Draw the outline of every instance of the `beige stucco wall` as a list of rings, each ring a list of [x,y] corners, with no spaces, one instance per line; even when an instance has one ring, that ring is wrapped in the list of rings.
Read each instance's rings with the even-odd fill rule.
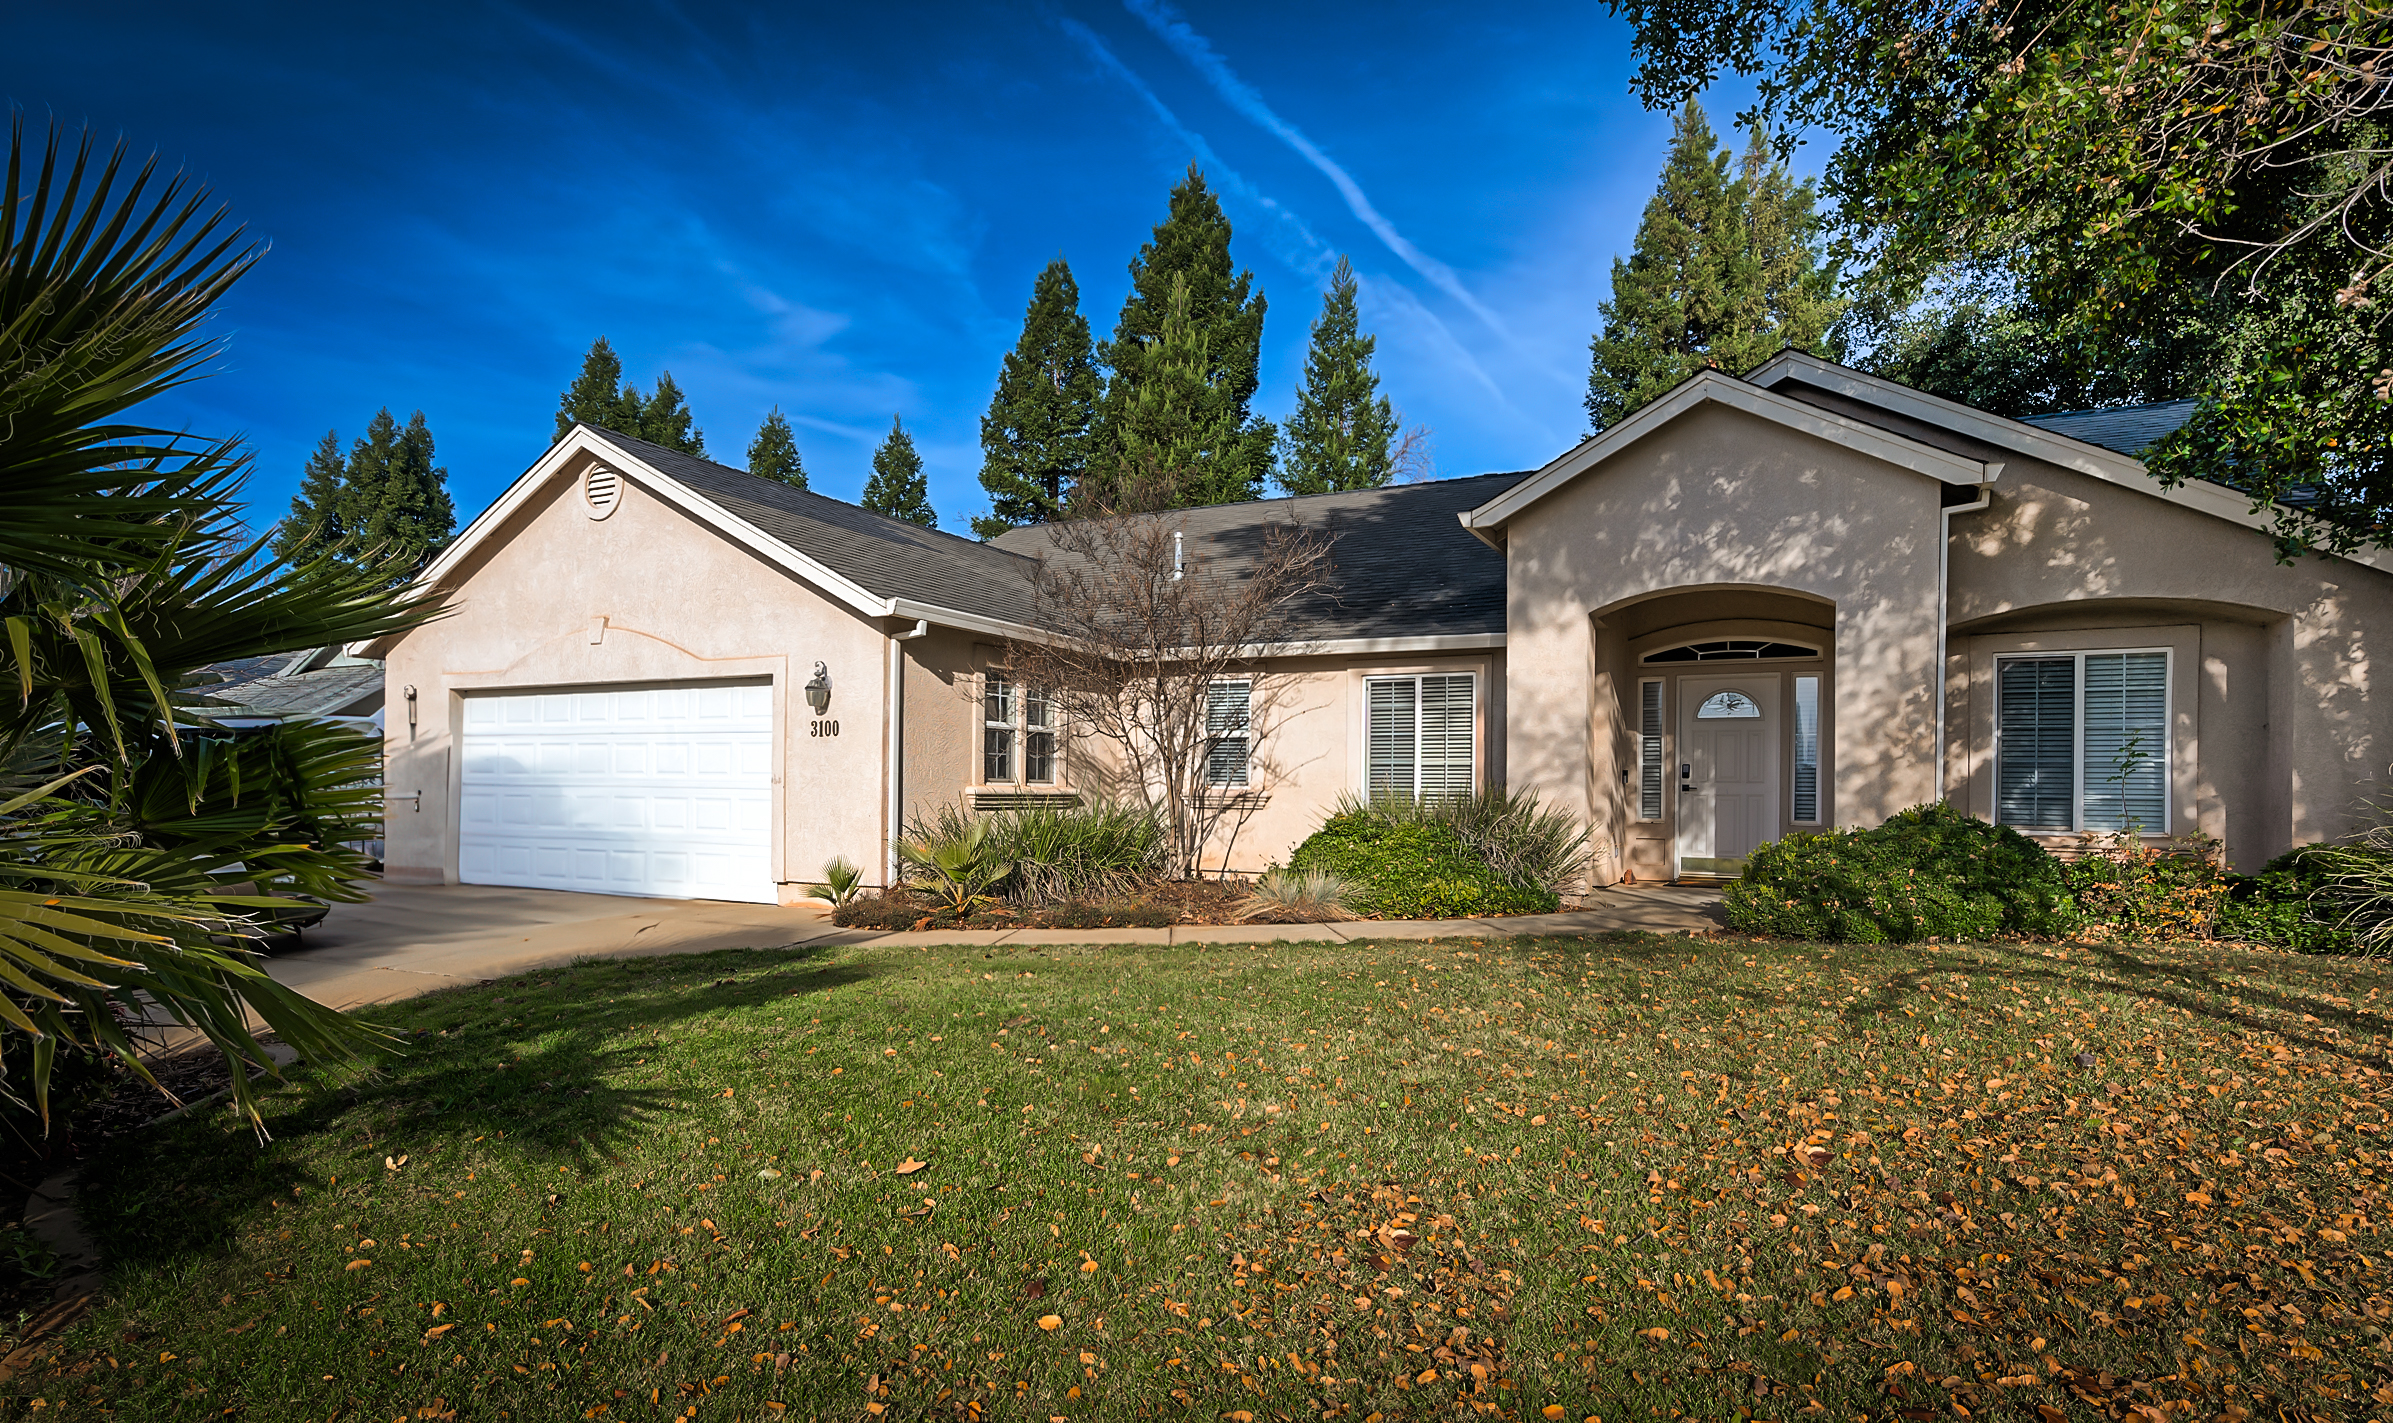
[[[1952,516],[1944,775],[1934,772],[1936,565],[1941,503],[1965,497],[1931,479],[1742,413],[1707,404],[1621,451],[1515,517],[1507,526],[1513,694],[1508,721],[1513,780],[1574,804],[1621,842],[1637,874],[1668,873],[1673,823],[1635,820],[1634,728],[1640,653],[1653,646],[1817,624],[1833,634],[1823,724],[1831,823],[1862,826],[1945,792],[1979,816],[1993,816],[1994,666],[2004,654],[2159,647],[2171,653],[2171,833],[2201,831],[2224,840],[2239,867],[2352,827],[2360,798],[2376,791],[2393,759],[2393,705],[2376,694],[2368,637],[2393,623],[2393,576],[2354,561],[2314,557],[2280,565],[2265,533],[2121,484],[1989,447],[1963,451],[2005,461],[1987,510]]]
[[[590,518],[577,490],[581,463],[566,465],[452,580],[453,615],[405,635],[386,653],[386,785],[392,800],[386,847],[387,874],[403,882],[455,883],[458,870],[456,731],[468,693],[732,678],[768,679],[774,689],[776,757],[772,870],[788,898],[832,856],[844,854],[869,869],[882,863],[885,636],[877,620],[865,619],[627,479],[621,505],[603,521]],[[802,687],[819,659],[832,675],[838,738],[809,737]],[[410,727],[403,691],[416,688],[416,722]]]
[[[1870,824],[1933,795],[1936,547],[1942,486],[1933,480],[1726,407],[1705,404],[1615,454],[1511,520],[1507,527],[1510,699],[1506,720],[1511,780],[1583,815],[1630,853],[1651,831],[1631,823],[1630,741],[1621,698],[1634,699],[1631,644],[1657,630],[1641,622],[1638,604],[1666,597],[1679,599],[1672,623],[1699,623],[1727,614],[1786,621],[1788,596],[1820,610],[1802,617],[1830,629],[1833,646],[1823,736],[1833,740],[1823,792],[1837,824]],[[1617,879],[1618,860],[1597,879]]]
[[[2007,464],[1986,512],[1956,516],[1951,569],[1952,643],[1947,675],[1956,732],[1948,753],[1948,775],[1973,812],[1992,814],[1993,660],[2004,652],[2164,646],[2172,652],[2172,832],[2199,830],[2224,840],[2235,863],[2248,870],[2291,845],[2332,837],[2354,825],[2361,796],[2375,793],[2393,756],[2393,700],[2377,693],[2369,641],[2393,626],[2393,575],[2349,560],[2311,556],[2281,565],[2265,533],[2075,471],[2016,457]]]
[[[1364,681],[1373,676],[1469,672],[1477,678],[1477,774],[1482,785],[1502,783],[1505,681],[1502,649],[1439,653],[1333,654],[1265,659],[1255,666],[1253,749],[1248,792],[1223,819],[1207,868],[1248,874],[1281,862],[1320,825],[1342,794],[1364,786],[1363,737]],[[922,663],[908,679],[905,791],[908,818],[967,797],[1021,789],[1075,793],[1085,798],[1129,797],[1113,772],[1119,757],[1103,742],[1067,731],[1058,782],[1052,787],[989,786],[982,781],[980,678],[1003,657],[999,645],[971,634],[937,632],[908,648]]]

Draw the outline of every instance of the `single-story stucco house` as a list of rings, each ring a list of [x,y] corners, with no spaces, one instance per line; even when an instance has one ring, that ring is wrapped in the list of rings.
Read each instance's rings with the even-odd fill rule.
[[[2220,486],[2160,487],[2132,454],[2185,418],[2183,403],[2013,421],[1792,352],[1741,378],[1708,371],[1537,470],[1172,513],[1191,550],[1233,550],[1291,520],[1333,536],[1338,586],[1299,608],[1303,643],[1255,669],[1291,691],[1276,718],[1213,759],[1251,809],[1227,864],[1249,870],[1284,858],[1344,792],[1520,786],[1589,819],[1605,843],[1594,880],[1733,875],[1754,847],[1800,828],[1866,825],[1935,798],[2061,844],[2086,831],[2207,832],[2246,870],[2291,846],[2343,832],[2393,752],[2393,694],[2378,695],[2371,648],[2393,632],[2393,564],[2377,553],[2278,562],[2264,512]],[[886,875],[892,831],[927,808],[1084,796],[1095,782],[1046,704],[1008,678],[1006,641],[1034,635],[1030,571],[1048,535],[1020,529],[984,545],[587,426],[554,445],[427,570],[455,614],[352,653],[385,659],[392,878],[751,900],[795,899],[835,854]]]

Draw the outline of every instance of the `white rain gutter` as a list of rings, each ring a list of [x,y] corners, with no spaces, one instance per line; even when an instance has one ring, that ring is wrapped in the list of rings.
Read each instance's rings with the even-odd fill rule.
[[[884,870],[884,886],[894,886],[900,880],[897,843],[902,831],[902,779],[905,652],[902,643],[926,636],[930,626],[927,619],[918,619],[911,630],[887,635],[886,738],[886,788]]]
[[[2004,467],[2004,461],[1985,461],[1977,499],[1968,503],[1943,507],[1940,511],[1940,537],[1938,548],[1935,649],[1937,654],[1935,677],[1935,748],[1934,773],[1937,783],[1935,801],[1942,804],[1949,796],[1946,758],[1949,687],[1949,559],[1953,515],[1984,511],[1990,507],[1990,489]]]

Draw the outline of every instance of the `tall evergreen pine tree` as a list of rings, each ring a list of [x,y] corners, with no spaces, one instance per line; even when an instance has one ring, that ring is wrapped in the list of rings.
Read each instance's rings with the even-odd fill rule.
[[[1822,221],[1816,211],[1816,188],[1811,179],[1796,183],[1783,162],[1774,157],[1766,132],[1758,126],[1752,131],[1734,190],[1744,248],[1715,357],[1723,369],[1740,374],[1790,346],[1815,354],[1825,354],[1827,333],[1848,304],[1837,296],[1839,270],[1820,255]]]
[[[378,490],[374,491],[371,511],[364,514],[363,544],[383,557],[393,559],[410,574],[422,570],[454,534],[454,506],[446,487],[448,471],[434,463],[434,442],[423,413],[419,409],[391,443]],[[387,409],[377,419],[388,421]]]
[[[605,336],[595,339],[575,380],[561,395],[552,442],[563,439],[577,422],[636,436],[640,434],[641,409],[634,391],[627,405],[622,364]]]
[[[1096,365],[1090,327],[1078,309],[1078,290],[1067,263],[1060,257],[1049,264],[1036,280],[1017,347],[1005,356],[994,396],[980,423],[984,462],[979,481],[991,497],[992,512],[971,521],[975,533],[986,540],[1012,527],[1058,520],[1087,471],[1091,427],[1105,386]]]
[[[1320,317],[1313,325],[1303,384],[1296,409],[1283,430],[1278,482],[1289,494],[1300,495],[1385,486],[1392,477],[1398,422],[1389,397],[1378,393],[1378,378],[1370,368],[1376,337],[1360,334],[1357,304],[1358,283],[1347,256],[1339,256]]]
[[[937,528],[937,519],[928,499],[923,463],[908,432],[902,427],[902,417],[893,417],[892,431],[879,446],[872,459],[873,474],[868,481],[860,503],[866,509],[928,528]]]
[[[347,466],[339,446],[337,431],[329,431],[305,463],[300,490],[293,498],[289,514],[278,524],[271,547],[275,556],[286,562],[298,562],[330,552],[338,554],[347,550],[349,531],[344,527],[342,502]]]
[[[1715,155],[1715,138],[1699,106],[1691,98],[1676,120],[1671,148],[1656,192],[1645,209],[1630,258],[1613,262],[1611,299],[1600,307],[1605,326],[1591,343],[1592,361],[1587,407],[1594,429],[1603,429],[1711,363],[1710,349],[1727,313],[1740,247],[1725,153]]]
[[[580,373],[561,395],[552,442],[563,439],[578,421],[694,455],[705,455],[703,433],[694,427],[682,393],[669,371],[661,372],[653,394],[644,400],[636,386],[622,380],[623,365],[605,337],[599,337],[586,354]]]
[[[1755,132],[1739,177],[1730,178],[1730,153],[1719,148],[1700,107],[1691,98],[1676,120],[1670,155],[1643,216],[1630,258],[1613,263],[1612,299],[1601,306],[1604,328],[1594,337],[1587,407],[1592,425],[1600,431],[1707,366],[1741,373],[1789,344],[1818,353],[1841,306],[1834,295],[1836,273],[1820,261],[1813,183],[1795,184],[1782,163],[1772,159],[1765,135]]]
[[[648,441],[683,453],[703,457],[705,453],[703,433],[694,426],[691,412],[687,409],[682,391],[668,370],[660,374],[652,394],[643,402],[634,388],[626,385],[624,392],[625,403],[639,408],[639,423],[636,429],[625,431]]]
[[[375,415],[345,459],[339,452],[337,432],[329,432],[308,459],[299,496],[273,536],[273,550],[284,559],[313,557],[328,552],[343,562],[378,561],[391,567],[395,577],[413,577],[448,543],[454,534],[454,505],[446,487],[447,470],[434,464],[434,441],[421,410],[402,429],[386,406]]]
[[[775,405],[763,421],[747,450],[748,472],[752,475],[773,480],[801,489],[807,489],[808,483],[790,424]]]
[[[1132,287],[1103,357],[1111,375],[1099,412],[1084,499],[1096,505],[1121,505],[1135,490],[1168,494],[1180,507],[1257,498],[1272,469],[1276,432],[1270,421],[1251,415],[1250,404],[1259,383],[1259,354],[1266,304],[1249,271],[1234,271],[1229,252],[1231,226],[1195,165],[1172,191],[1168,214],[1130,265]],[[1200,440],[1188,469],[1162,472],[1143,463],[1193,430]],[[1175,302],[1175,279],[1186,287],[1180,311],[1189,326],[1165,356],[1165,326]],[[1180,366],[1194,352],[1203,353],[1197,381]]]

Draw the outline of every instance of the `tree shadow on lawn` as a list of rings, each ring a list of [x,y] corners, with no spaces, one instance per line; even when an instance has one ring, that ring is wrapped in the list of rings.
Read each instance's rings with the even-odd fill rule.
[[[695,1018],[795,999],[803,1002],[873,975],[864,964],[823,962],[836,945],[633,960],[598,960],[389,1005],[375,1016],[401,1040],[364,1064],[314,1075],[265,1105],[270,1142],[261,1143],[220,1109],[113,1139],[84,1166],[79,1212],[107,1259],[157,1264],[220,1250],[265,1202],[390,1174],[384,1160],[411,1154],[428,1169],[443,1152],[461,1152],[477,1138],[500,1141],[532,1171],[552,1176],[563,1166],[577,1180],[621,1162],[622,1151],[717,1092],[688,1082],[657,1088],[616,1084],[640,1059],[673,1061],[690,1043],[652,1039]]]
[[[1920,993],[1935,976],[1998,977],[2003,983],[2024,987],[2035,983],[2076,993],[2114,992],[2183,1012],[2235,1032],[2272,1034],[2286,1042],[2382,1071],[2393,1063],[2342,1038],[2382,1041],[2393,1028],[2393,1018],[2329,1000],[2324,993],[2305,994],[2263,984],[2227,982],[2224,972],[2248,969],[2274,978],[2286,972],[2290,955],[2254,952],[2228,958],[2234,951],[2208,946],[2215,962],[2204,964],[2115,944],[2073,943],[2063,947],[2092,955],[2092,964],[2057,966],[2047,951],[2018,942],[1989,941],[1970,944],[1968,956],[1940,946],[1908,946],[1922,957],[1843,1010],[1847,1023],[1862,1024],[1898,1014],[1908,994]],[[2306,961],[2332,963],[2345,975],[2366,966],[2366,975],[2393,983],[2393,974],[2367,960],[2310,958]],[[1940,1004],[1940,1011],[1953,1012],[1958,1005]]]

